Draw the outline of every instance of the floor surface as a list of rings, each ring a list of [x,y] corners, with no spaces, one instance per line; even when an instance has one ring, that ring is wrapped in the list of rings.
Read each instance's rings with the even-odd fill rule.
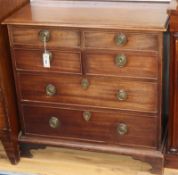
[[[6,170],[7,171],[31,173],[42,175],[152,175],[149,173],[150,165],[146,163],[137,160],[133,160],[130,156],[121,156],[103,153],[98,153],[83,151],[59,148],[47,147],[46,149],[34,150],[32,151],[33,155],[33,158],[22,158],[19,164],[15,166],[10,164],[4,152],[2,145],[0,143],[0,171]],[[165,169],[165,175],[178,175],[178,170],[170,169]]]

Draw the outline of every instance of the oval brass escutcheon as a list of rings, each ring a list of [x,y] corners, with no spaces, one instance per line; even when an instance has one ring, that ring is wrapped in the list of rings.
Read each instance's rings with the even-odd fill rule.
[[[124,135],[128,133],[128,126],[124,123],[119,123],[117,127],[117,133],[120,135]]]
[[[56,87],[52,84],[48,84],[46,87],[46,95],[50,96],[54,96],[55,95],[57,90],[56,91]]]
[[[60,127],[60,122],[58,118],[56,117],[51,117],[49,120],[49,125],[50,127],[55,129]]]
[[[84,78],[83,80],[82,78],[81,85],[82,89],[88,89],[89,85],[90,85],[88,79]]]
[[[123,54],[118,54],[115,59],[115,62],[116,66],[120,67],[124,67],[126,65],[127,61],[127,59],[125,55]]]
[[[126,44],[127,42],[127,38],[125,34],[123,33],[119,33],[117,36],[116,34],[115,41],[118,46],[122,46]]]
[[[39,33],[39,38],[41,42],[48,42],[50,39],[50,32],[47,30],[41,30]]]
[[[84,110],[83,115],[84,120],[88,122],[91,118],[91,112],[87,111],[85,111]]]
[[[118,91],[116,95],[118,100],[121,101],[123,101],[127,99],[128,97],[128,95],[126,91],[122,89]]]

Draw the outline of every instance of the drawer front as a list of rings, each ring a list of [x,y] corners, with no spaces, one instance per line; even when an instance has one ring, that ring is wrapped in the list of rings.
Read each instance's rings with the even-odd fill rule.
[[[55,108],[23,105],[23,114],[25,130],[25,134],[35,134],[43,136],[63,138],[70,139],[82,140],[96,142],[110,143],[114,144],[137,145],[142,145],[150,147],[156,147],[157,124],[156,117],[152,118],[146,117],[138,117],[130,115],[115,113],[98,112],[84,111],[70,110]]]
[[[117,49],[136,50],[154,51],[158,51],[158,47],[159,45],[158,40],[158,36],[155,34],[151,34],[145,33],[147,34],[141,33],[136,33],[120,32],[116,33],[112,32],[86,32],[84,33],[85,39],[85,44],[86,48],[97,49],[95,48],[106,49]],[[124,37],[120,37],[122,36],[122,33],[125,37],[125,41],[124,42]],[[123,44],[122,42],[123,39]]]
[[[38,71],[43,72],[43,71],[54,72],[73,73],[81,73],[81,57],[80,53],[64,52],[59,52],[55,50],[50,50],[51,56],[50,64],[50,68],[44,68],[43,63],[42,54],[43,56],[43,51],[39,50],[32,50],[18,49],[14,49],[14,56],[16,68],[18,70]]]
[[[157,112],[157,84],[155,83],[135,81],[127,81],[122,79],[102,77],[88,77],[87,81],[80,76],[59,76],[55,75],[51,76],[47,76],[44,74],[40,75],[32,75],[22,73],[24,74],[18,74],[19,84],[21,95],[21,100],[41,101],[45,102],[64,103],[78,105],[87,105],[96,107],[113,108],[124,110],[130,110],[144,112]],[[88,88],[85,87],[88,86]]]
[[[139,53],[131,52],[127,52],[123,51],[125,52],[109,53],[87,53],[86,56],[87,68],[86,72],[89,74],[102,75],[110,75],[124,77],[144,78],[147,79],[151,78],[152,79],[156,79],[158,76],[158,58],[156,55],[152,54]]]
[[[80,32],[76,30],[68,30],[57,28],[45,28],[47,27],[42,28],[38,28],[22,27],[11,27],[11,40],[14,45],[18,45],[36,47],[43,47],[44,43],[40,36],[40,32],[44,31],[45,30],[49,32],[49,36],[47,39],[47,48],[54,48],[63,47],[76,48],[80,47]]]

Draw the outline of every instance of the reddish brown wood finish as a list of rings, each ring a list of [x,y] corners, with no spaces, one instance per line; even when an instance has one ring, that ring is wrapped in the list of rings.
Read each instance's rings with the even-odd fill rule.
[[[19,89],[18,90],[20,98],[19,101],[35,101],[52,103],[63,104],[79,105],[84,106],[91,106],[95,107],[108,108],[134,111],[143,112],[158,113],[158,100],[156,97],[157,83],[150,82],[132,81],[121,79],[112,78],[104,77],[93,77],[87,76],[90,85],[89,85],[88,89],[82,89],[81,84],[83,77],[79,76],[70,75],[68,76],[42,74],[29,74],[19,73],[17,76]],[[48,96],[46,93],[46,88],[48,84],[53,84],[56,88],[56,94],[52,96]],[[117,92],[120,90],[125,90],[128,95],[127,100],[119,101],[117,98]]]
[[[0,90],[0,125],[1,131],[5,126],[5,113],[4,102],[1,88]]]
[[[115,32],[101,32],[89,31],[85,31],[83,35],[83,41],[84,41],[83,45],[88,49],[116,49],[133,50],[156,51],[158,51],[158,43],[159,39],[157,34],[144,33],[134,32],[124,32],[127,38],[127,43],[123,46],[118,46],[116,41],[115,40],[115,39],[119,34],[123,32],[122,29],[121,31]],[[13,45],[19,45],[35,47],[43,47],[43,42],[40,41],[39,36],[40,31],[44,30],[48,30],[50,33],[50,39],[47,46],[49,48],[56,48],[61,47],[66,48],[76,48],[80,47],[81,35],[80,31],[76,30],[62,29],[58,30],[60,29],[49,27],[42,27],[44,28],[38,27],[39,28],[33,27],[12,27],[11,32]]]
[[[32,6],[28,5],[9,18],[4,22],[8,25],[12,55],[12,62],[17,92],[21,126],[23,131],[19,137],[20,143],[27,143],[64,146],[75,148],[119,153],[133,156],[134,158],[146,161],[152,164],[154,173],[162,174],[163,157],[161,144],[162,98],[162,73],[163,51],[163,33],[166,29],[167,17],[165,10],[166,5],[160,4],[163,8],[162,10],[155,4],[147,4],[147,9],[144,8],[146,4],[122,3],[117,4],[108,3],[108,7],[97,3],[95,8],[91,8],[91,4],[88,1],[85,5],[73,6],[68,2],[63,4],[58,4],[57,8],[53,4],[49,7],[32,4]],[[54,52],[54,59],[58,58],[62,60],[55,63],[56,67],[52,67],[48,70],[40,67],[41,52],[43,45],[39,38],[39,32],[44,29],[48,29],[51,34],[51,38],[47,43],[47,50]],[[119,68],[114,67],[113,59],[119,51],[128,56],[127,66],[122,68],[125,72]],[[128,133],[119,137],[116,131],[117,124],[122,122],[128,124]],[[60,119],[61,123],[61,127],[57,129],[53,129],[49,127],[49,120],[52,115]],[[48,84],[53,84],[56,88],[56,92],[53,96],[46,95],[46,88]],[[125,34],[127,42],[122,45],[117,45],[116,40],[117,34]],[[116,95],[119,90],[125,90],[129,96],[124,100],[118,100]],[[83,120],[82,115],[83,111],[91,111],[92,114],[91,119],[87,122]],[[83,79],[87,79],[89,83],[88,88],[84,89],[80,86]],[[129,5],[133,5],[135,9],[127,8]],[[33,63],[33,58],[37,58],[38,61]],[[65,58],[64,53],[71,58]],[[25,55],[28,62],[25,62]],[[55,57],[55,52],[59,55]],[[80,76],[75,74],[80,72]],[[71,65],[66,67],[67,63]],[[147,12],[152,15],[148,16]],[[66,63],[70,60],[74,61]],[[90,6],[85,7],[86,4]],[[63,61],[62,65],[59,64]]]
[[[155,124],[157,121],[155,117],[147,117],[145,118],[141,116],[128,115],[120,113],[112,113],[95,112],[91,111],[91,117],[89,121],[86,121],[83,117],[83,113],[89,110],[80,111],[72,109],[70,110],[51,107],[45,106],[36,106],[22,105],[24,125],[24,135],[36,135],[59,138],[80,141],[93,142],[107,144],[114,144],[140,146],[152,147],[156,147],[156,134],[157,130]],[[117,132],[117,128],[119,124],[124,122],[128,127],[128,131],[125,135],[121,135]],[[57,117],[60,122],[60,126],[56,129],[49,127],[49,121],[51,117]],[[145,126],[145,122],[148,124]]]
[[[123,2],[101,2],[97,3],[96,1],[90,1],[82,3],[80,1],[73,5],[73,2],[63,2],[60,6],[58,2],[53,2],[49,7],[46,3],[41,4],[41,2],[37,0],[34,1],[37,1],[32,4],[33,6],[29,5],[29,4],[20,10],[5,21],[5,23],[12,24],[30,25],[45,26],[55,26],[75,28],[105,29],[103,30],[111,29],[111,30],[115,29],[119,30],[124,29],[124,30],[158,31],[158,32],[167,30],[166,29],[169,16],[167,13],[167,10],[171,4],[167,3],[147,3]]]
[[[130,147],[125,146],[113,145],[95,144],[97,143],[80,142],[61,139],[60,140],[55,138],[48,138],[42,137],[44,138],[35,135],[31,136],[26,136],[22,135],[20,138],[20,143],[31,144],[39,144],[55,146],[65,147],[76,149],[89,150],[111,153],[115,154],[126,155],[130,156],[134,159],[146,162],[150,164],[151,164],[150,173],[156,174],[163,175],[163,170],[164,158],[162,152],[162,150],[146,149]]]
[[[1,114],[4,115],[0,118],[2,119],[1,123],[3,124],[1,129],[2,131],[1,140],[3,144],[11,163],[15,164],[18,162],[19,158],[19,152],[17,143],[18,133],[18,124],[16,105],[14,87],[12,74],[11,67],[10,57],[9,52],[9,47],[7,35],[7,30],[6,28],[1,26],[0,35],[0,50],[1,54],[0,59],[0,65],[1,85],[2,91],[1,96],[2,94],[1,100],[2,98],[1,104],[3,108]]]
[[[42,56],[44,52],[44,50],[35,50],[25,49],[23,50],[19,49],[15,49],[14,51],[14,55],[16,68],[18,70],[37,72],[35,71],[42,72],[46,72],[51,73],[49,72],[62,73],[72,73],[81,74],[81,56],[80,52],[69,52],[53,50],[49,50],[52,54],[52,59],[50,63],[50,69],[46,68],[43,67],[43,63]]]
[[[135,50],[154,51],[158,51],[159,44],[158,43],[158,35],[156,34],[151,34],[135,32],[135,33],[130,32],[126,32],[124,31],[124,33],[127,37],[127,41],[125,45],[121,46],[118,46],[115,40],[116,36],[121,33],[123,32],[122,29],[121,31],[115,32],[94,32],[88,31],[84,32],[85,46],[86,48],[91,49],[96,49],[94,48],[103,49],[116,49],[131,50]]]
[[[40,31],[45,30],[49,30],[50,34],[50,39],[48,43],[47,48],[57,48],[59,47],[76,48],[80,47],[81,43],[79,42],[81,41],[80,36],[80,31],[76,30],[62,29],[45,27],[41,28],[31,27],[19,27],[15,26],[17,27],[12,27],[11,31],[12,35],[12,42],[14,45],[31,46],[35,47],[36,48],[41,47],[43,48],[44,43],[40,41],[39,35]]]
[[[8,41],[8,35],[6,27],[5,27],[1,25],[0,28],[0,82],[0,133],[0,137],[10,161],[14,164],[18,162],[19,158],[19,150],[17,142],[18,132],[18,125],[16,105],[13,79],[11,67],[10,54],[10,49]],[[27,0],[0,0],[0,12],[1,10],[0,17],[0,21],[1,21],[23,5],[29,1]]]
[[[13,63],[18,97],[19,109],[21,116],[21,125],[23,128],[22,138],[26,138],[36,136],[42,141],[44,137],[48,137],[50,145],[50,140],[56,138],[60,141],[62,139],[66,139],[66,144],[71,140],[75,140],[79,146],[81,142],[101,144],[102,143],[114,145],[125,145],[139,147],[151,147],[156,149],[160,149],[160,139],[161,133],[159,129],[161,120],[160,115],[161,110],[159,105],[161,96],[158,92],[161,90],[161,74],[160,69],[162,55],[161,52],[162,47],[158,45],[156,50],[151,50],[143,53],[138,50],[130,49],[134,51],[129,54],[137,53],[145,58],[145,56],[150,55],[155,66],[152,67],[153,72],[155,72],[155,78],[147,78],[131,76],[124,78],[124,74],[119,76],[120,78],[109,76],[103,71],[100,76],[91,76],[87,75],[90,65],[88,59],[93,59],[87,57],[89,53],[92,54],[92,50],[85,48],[85,43],[87,43],[84,33],[81,37],[81,50],[76,51],[80,53],[82,62],[78,61],[82,69],[81,75],[76,75],[72,72],[68,72],[67,75],[62,75],[60,71],[53,71],[53,68],[46,71],[28,69],[28,66],[23,69],[18,69],[17,59],[22,58],[20,54],[24,53],[24,50],[33,49],[36,53],[35,47],[38,48],[43,46],[34,46],[26,44],[23,46],[12,41],[11,44],[13,51]],[[81,120],[81,112],[89,108],[100,109],[101,112],[93,112],[93,126],[87,127]],[[61,134],[59,129],[54,130],[49,128],[48,120],[52,112],[55,116],[60,114],[61,122],[64,122],[63,134]],[[69,106],[69,110],[56,109],[48,107],[43,110],[38,106],[22,108],[23,104],[30,102],[45,105],[56,106],[56,107],[60,105]],[[116,130],[118,121],[123,123],[127,123],[130,125],[129,134],[118,138]],[[129,97],[123,101],[119,101],[116,95],[119,90],[125,90]],[[56,88],[56,94],[49,96],[46,93],[46,88],[48,84],[53,84]],[[106,110],[116,109],[120,111],[127,111],[132,113],[128,114],[122,114],[122,116],[118,116],[120,112],[110,113],[102,111],[102,109],[108,109]],[[152,33],[158,41],[152,41],[161,44],[162,42],[162,35],[158,33]],[[83,79],[87,79],[89,83],[89,87],[86,89],[82,89],[81,83]],[[112,54],[117,51],[113,51],[114,47],[110,47],[105,51],[105,55]],[[132,122],[135,114],[134,112],[140,113],[137,122]],[[61,47],[67,54],[71,52],[76,52],[61,46]],[[71,112],[75,107],[79,107],[83,110],[79,111]],[[47,45],[49,51],[53,48],[57,49],[58,47],[52,46],[50,49],[50,41]],[[100,48],[95,48],[93,52],[99,55]],[[13,38],[11,31],[14,27],[10,25],[9,30],[10,36]],[[127,50],[127,44],[121,47],[123,51]],[[136,129],[136,126],[145,126],[142,128]],[[36,32],[36,38],[38,38],[39,32]],[[81,129],[84,128],[81,132],[74,125]],[[149,41],[145,40],[145,47]],[[28,51],[27,59],[31,55]],[[42,57],[38,53],[38,59]],[[148,128],[143,124],[147,123]],[[38,123],[39,127],[34,124]],[[30,111],[34,111],[30,115]],[[162,164],[162,160],[158,165]],[[71,118],[71,114],[74,116]]]
[[[173,36],[172,34],[172,43],[173,45],[171,46],[175,48],[173,49],[175,49],[173,54],[174,54],[172,59],[174,59],[172,63],[174,63],[171,66],[175,65],[174,66],[174,72],[175,70],[173,77],[175,78],[170,80],[171,82],[169,83],[173,84],[173,85],[172,89],[173,88],[171,93],[175,93],[170,95],[174,95],[170,97],[174,99],[172,104],[171,105],[173,106],[170,106],[170,110],[173,110],[171,111],[170,111],[173,117],[172,126],[170,129],[172,130],[172,136],[171,134],[172,139],[170,144],[171,144],[170,146],[175,149],[177,149],[178,147],[178,133],[177,129],[178,123],[177,117],[178,113],[177,108],[178,101],[177,86],[177,75],[178,71],[177,67],[178,65],[177,61],[178,55],[178,42],[177,37],[178,35],[174,34]]]
[[[147,79],[151,79],[156,80],[158,77],[158,65],[157,58],[158,58],[156,54],[147,53],[131,52],[127,52],[123,50],[119,50],[121,51],[111,52],[113,53],[99,52],[95,53],[91,52],[86,53],[86,63],[87,65],[86,70],[86,74],[91,75],[99,75],[114,76],[127,77],[131,77]],[[126,59],[127,59],[127,63],[122,67],[117,66],[116,61],[116,57],[119,55],[125,55]],[[141,67],[142,69],[139,68]]]
[[[18,9],[28,2],[30,1],[24,0],[7,0],[3,1],[5,0],[0,0],[1,7],[0,8],[1,9],[0,20],[1,21],[6,18],[6,17],[11,15],[13,13]]]
[[[165,156],[165,167],[170,168],[178,169],[178,157],[177,159],[178,155],[177,152],[167,152]]]
[[[178,168],[178,121],[178,76],[177,78],[178,72],[178,27],[177,23],[178,17],[178,11],[176,10],[172,10],[174,11],[170,11],[170,26],[171,36],[170,49],[171,53],[170,62],[170,93],[169,118],[168,133],[168,137],[167,152],[165,158],[165,166],[167,167],[174,168]]]

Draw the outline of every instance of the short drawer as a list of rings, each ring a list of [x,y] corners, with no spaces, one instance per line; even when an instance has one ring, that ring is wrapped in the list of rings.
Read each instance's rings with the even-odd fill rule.
[[[148,54],[136,52],[131,52],[119,51],[121,52],[109,53],[87,53],[86,56],[86,65],[87,69],[86,70],[87,74],[96,75],[109,75],[123,77],[132,77],[136,78],[153,79],[157,79],[158,75],[158,56],[153,54]]]
[[[123,32],[92,32],[88,31],[84,33],[85,41],[85,46],[86,48],[97,49],[118,49],[135,50],[154,51],[158,51],[159,46],[158,37],[156,34],[146,33],[134,33],[122,31]]]
[[[41,50],[32,50],[18,49],[14,49],[14,56],[16,68],[17,70],[21,70],[45,72],[53,72],[72,73],[81,73],[81,55],[80,53],[70,52],[65,52],[59,51],[61,52],[54,50],[50,50],[51,55],[50,64],[50,68],[44,68],[43,63],[42,54],[43,56],[43,51]]]
[[[97,112],[82,110],[84,111],[75,110],[71,110],[55,108],[44,106],[39,106],[23,105],[23,112],[24,130],[25,134],[33,134],[41,136],[54,137],[66,139],[82,140],[87,141],[116,144],[131,145],[141,146],[156,147],[157,129],[157,124],[156,117],[152,118],[148,117],[145,118],[140,116],[128,115],[119,113],[115,113]]]
[[[60,47],[65,48],[65,47],[70,48],[79,48],[80,46],[80,32],[76,30],[69,30],[61,28],[55,28],[43,27],[39,28],[33,27],[27,26],[29,27],[21,27],[11,26],[10,30],[11,34],[11,41],[13,44],[14,45],[18,45],[36,47],[43,47],[44,45],[44,35],[46,36],[47,35],[49,37],[46,37],[47,44],[47,48],[56,48]],[[48,33],[49,34],[43,34],[44,32]]]
[[[123,110],[127,110],[143,112],[149,112],[153,113],[157,112],[157,106],[158,102],[157,97],[157,85],[156,83],[136,81],[131,81],[110,77],[112,78],[104,77],[90,77],[84,78],[81,76],[73,75],[59,75],[33,74],[18,73],[19,86],[19,90],[20,96],[22,101],[39,101],[44,102],[68,104],[99,107],[106,108],[113,108]]]

